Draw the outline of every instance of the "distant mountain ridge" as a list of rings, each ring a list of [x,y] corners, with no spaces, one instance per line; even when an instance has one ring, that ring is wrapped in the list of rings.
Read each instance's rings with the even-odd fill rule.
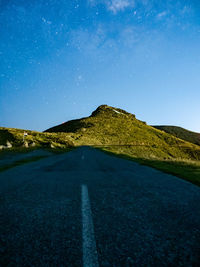
[[[163,131],[167,133],[171,134],[176,137],[192,143],[200,146],[200,133],[190,131],[181,127],[175,126],[169,126],[162,125],[158,126],[152,126],[155,128]]]

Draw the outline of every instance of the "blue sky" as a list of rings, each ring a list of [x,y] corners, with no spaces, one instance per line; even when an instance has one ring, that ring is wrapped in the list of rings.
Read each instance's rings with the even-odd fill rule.
[[[29,0],[0,0],[0,126],[39,130],[44,130],[49,127],[71,119],[87,116],[99,105],[106,104],[124,109],[135,114],[137,118],[145,121],[149,124],[177,125],[200,133],[200,1],[190,0],[102,0]]]

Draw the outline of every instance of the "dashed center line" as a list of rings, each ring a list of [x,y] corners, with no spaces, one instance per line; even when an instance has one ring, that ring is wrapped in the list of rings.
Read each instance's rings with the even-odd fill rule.
[[[89,198],[88,191],[88,189],[86,185],[82,185],[81,189],[82,201],[82,228],[83,256],[83,266],[86,267],[98,267],[99,265],[98,260],[98,256],[96,248],[96,243],[94,233],[94,228],[92,219],[92,215]]]

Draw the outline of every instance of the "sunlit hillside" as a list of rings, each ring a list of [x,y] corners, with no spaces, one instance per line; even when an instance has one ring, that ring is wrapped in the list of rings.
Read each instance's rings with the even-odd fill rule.
[[[154,128],[139,120],[132,114],[120,109],[111,107],[106,105],[101,105],[92,114],[91,116],[84,118],[70,121],[51,128],[45,131],[51,133],[67,133],[74,141],[74,145],[81,145],[106,146],[111,151],[128,154],[137,157],[171,159],[169,158],[190,159],[200,159],[200,147],[175,137],[169,134]]]

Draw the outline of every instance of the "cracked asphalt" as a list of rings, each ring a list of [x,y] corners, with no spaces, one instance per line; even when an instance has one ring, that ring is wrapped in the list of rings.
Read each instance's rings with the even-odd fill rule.
[[[200,266],[200,188],[176,177],[127,160],[111,156],[91,147],[80,147],[68,153],[53,155],[39,161],[16,167],[0,173],[0,266],[80,266],[84,266],[83,255],[81,199],[81,188],[83,184],[87,186],[94,229],[94,234],[99,266],[187,266]]]

